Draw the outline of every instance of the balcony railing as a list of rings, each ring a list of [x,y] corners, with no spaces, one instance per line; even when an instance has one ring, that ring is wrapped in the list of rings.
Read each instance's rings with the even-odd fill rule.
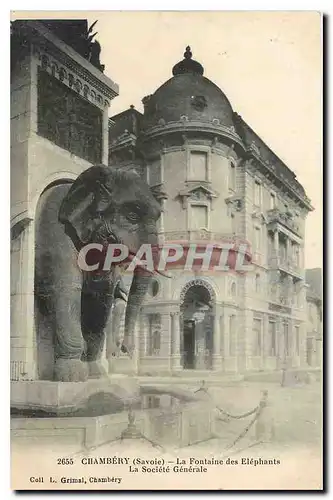
[[[268,223],[278,223],[285,227],[294,233],[298,235],[300,235],[300,229],[298,225],[287,213],[280,210],[276,208],[272,209],[270,209],[267,213]]]
[[[268,258],[268,266],[274,269],[278,269],[287,273],[299,276],[302,276],[302,270],[297,261],[297,260],[292,257],[289,257],[285,255],[280,253],[272,252]]]

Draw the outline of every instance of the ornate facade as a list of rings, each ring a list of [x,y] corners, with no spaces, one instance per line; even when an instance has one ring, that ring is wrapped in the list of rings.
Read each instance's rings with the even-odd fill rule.
[[[304,229],[307,213],[313,208],[295,175],[233,109],[225,94],[204,75],[204,67],[193,59],[188,46],[183,60],[174,66],[172,77],[152,94],[143,98],[144,113],[140,113],[133,107],[113,117],[109,123],[110,165],[121,165],[125,168],[135,168],[145,178],[159,198],[163,211],[159,228],[161,242],[226,242],[247,241],[252,249],[254,270],[243,274],[233,272],[207,273],[196,271],[172,270],[172,280],[156,278],[142,312],[142,322],[137,334],[137,354],[134,368],[130,361],[122,357],[114,362],[115,371],[135,370],[140,373],[187,373],[191,370],[208,370],[222,373],[304,367],[306,363],[306,296],[304,266]]]
[[[188,47],[184,59],[174,66],[172,77],[151,95],[143,98],[144,113],[140,113],[133,107],[108,119],[110,101],[118,95],[118,86],[103,73],[104,67],[99,60],[100,46],[93,45],[85,22],[72,27],[76,35],[68,38],[68,28],[37,21],[16,21],[12,26],[11,97],[11,226],[12,230],[11,341],[11,380],[32,380],[40,378],[40,365],[48,365],[48,356],[52,356],[52,337],[39,338],[39,316],[35,312],[34,293],[35,238],[43,193],[54,184],[69,183],[95,162],[135,169],[147,180],[162,208],[159,229],[160,242],[228,242],[247,241],[252,249],[254,270],[243,274],[232,272],[208,273],[173,269],[171,278],[154,278],[143,308],[136,334],[136,349],[132,360],[125,355],[108,360],[113,372],[120,372],[185,375],[193,371],[225,373],[278,369],[284,366],[301,367],[306,365],[306,299],[304,273],[304,226],[311,204],[295,175],[269,148],[233,109],[225,94],[204,75],[204,68],[193,59]]]

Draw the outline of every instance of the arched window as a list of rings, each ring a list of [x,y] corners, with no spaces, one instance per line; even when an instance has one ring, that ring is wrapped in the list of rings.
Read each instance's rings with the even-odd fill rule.
[[[236,287],[236,283],[233,281],[232,283],[231,281],[230,290],[230,294],[232,298],[235,298],[236,296],[237,291]]]
[[[160,285],[158,280],[154,279],[151,283],[150,285],[149,292],[152,297],[156,297],[158,294],[160,289]]]
[[[159,314],[150,314],[148,317],[148,332],[147,355],[150,356],[154,356],[159,355],[160,351],[161,343],[161,318]]]

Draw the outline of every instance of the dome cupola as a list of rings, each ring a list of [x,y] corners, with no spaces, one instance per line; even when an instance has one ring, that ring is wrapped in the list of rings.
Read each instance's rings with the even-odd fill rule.
[[[191,73],[201,75],[203,75],[204,71],[204,69],[202,65],[198,62],[192,59],[192,53],[190,47],[191,46],[187,46],[184,54],[184,58],[183,60],[179,62],[173,67],[172,72],[174,76],[185,73]]]
[[[191,126],[196,123],[213,128],[223,127],[229,129],[234,129],[233,116],[233,109],[227,97],[217,85],[204,76],[204,68],[200,63],[192,59],[191,49],[187,45],[184,55],[184,59],[173,66],[172,72],[173,76],[162,85],[151,95],[145,97],[142,101],[144,105],[144,113],[143,126],[145,130],[166,125],[173,126],[180,122],[185,121]]]

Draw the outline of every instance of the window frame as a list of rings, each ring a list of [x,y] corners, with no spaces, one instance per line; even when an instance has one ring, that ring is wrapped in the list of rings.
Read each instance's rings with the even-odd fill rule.
[[[186,182],[196,182],[211,183],[211,158],[212,154],[211,152],[211,148],[207,146],[202,146],[192,145],[186,147]],[[191,153],[206,153],[206,179],[191,179]]]
[[[210,220],[211,202],[209,201],[189,201],[187,207],[187,225],[188,231],[198,231],[203,230],[210,231]],[[192,206],[198,206],[205,207],[207,212],[207,227],[203,228],[192,228],[191,226],[192,214]]]

